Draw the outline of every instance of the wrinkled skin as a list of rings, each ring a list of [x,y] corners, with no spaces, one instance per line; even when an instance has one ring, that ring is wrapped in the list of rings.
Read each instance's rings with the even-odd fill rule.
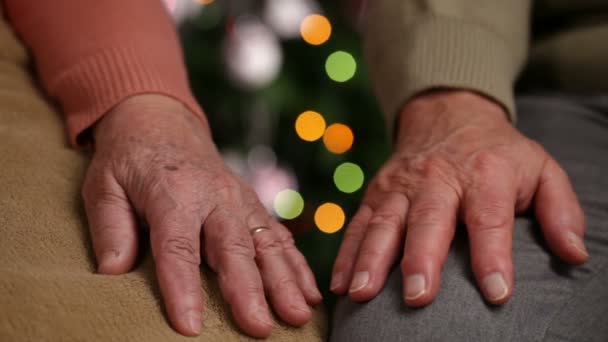
[[[227,169],[213,143],[208,128],[178,102],[159,95],[139,95],[125,100],[106,115],[94,128],[95,150],[82,190],[99,272],[103,274],[122,274],[133,268],[138,248],[138,218],[147,221],[158,280],[169,319],[176,330],[185,335],[197,335],[201,329],[202,300],[200,270],[201,256],[218,275],[222,295],[229,304],[235,321],[245,333],[255,337],[265,337],[270,334],[273,324],[270,312],[271,305],[280,318],[293,325],[303,325],[311,319],[310,306],[322,301],[314,277],[304,258],[296,249],[289,231],[268,215],[249,186]],[[260,226],[272,228],[250,235],[250,229]]]
[[[372,299],[383,286],[392,265],[399,259],[403,277],[403,299],[408,306],[422,306],[430,303],[436,296],[439,289],[441,268],[446,258],[458,221],[465,224],[468,234],[472,269],[482,294],[490,304],[503,304],[511,296],[513,287],[512,234],[515,215],[533,209],[550,249],[565,261],[574,264],[584,263],[589,258],[582,239],[585,227],[584,215],[566,174],[540,145],[525,137],[511,125],[504,110],[492,101],[472,92],[451,90],[439,90],[420,95],[406,104],[401,112],[393,154],[370,183],[361,205],[348,227],[333,269],[331,289],[338,294],[348,293],[355,302]]]

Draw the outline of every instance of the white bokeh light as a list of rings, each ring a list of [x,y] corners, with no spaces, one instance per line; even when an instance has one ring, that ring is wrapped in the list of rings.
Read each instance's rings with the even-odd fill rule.
[[[293,172],[283,167],[278,166],[276,167],[263,168],[251,170],[251,184],[259,199],[262,204],[269,212],[273,212],[274,200],[278,193],[286,189],[297,189],[297,181]]]
[[[274,210],[275,201],[277,194],[286,189],[298,190],[298,183],[294,172],[285,166],[277,165],[277,158],[274,152],[270,147],[263,145],[258,145],[251,149],[246,156],[235,150],[228,149],[222,151],[222,156],[224,161],[231,171],[246,180],[253,189],[257,195],[259,200],[269,213],[276,214]]]
[[[199,13],[205,6],[198,2],[194,0],[163,0],[169,12],[172,16],[175,22],[179,24],[187,19],[192,18],[198,15]]]
[[[290,39],[299,37],[300,31],[300,25],[303,19],[308,15],[314,13],[319,13],[320,9],[317,3],[311,0],[267,0],[265,4],[264,13],[264,18],[269,24],[275,32],[283,38]]]
[[[230,77],[240,85],[247,88],[259,88],[267,85],[275,79],[280,72],[283,60],[283,56],[279,40],[271,30],[257,19],[252,17],[241,17],[236,22],[233,34],[229,35],[225,44],[225,49],[227,66]]]
[[[277,157],[273,150],[269,147],[265,145],[255,145],[249,152],[247,156],[247,163],[250,169],[254,170],[259,169],[272,168],[276,167],[277,163]]]

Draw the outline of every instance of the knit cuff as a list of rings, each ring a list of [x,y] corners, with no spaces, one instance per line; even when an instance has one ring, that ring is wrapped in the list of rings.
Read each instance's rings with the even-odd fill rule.
[[[416,19],[402,30],[370,30],[366,39],[366,52],[376,93],[387,119],[387,124],[390,134],[394,132],[395,121],[404,104],[418,93],[435,88],[455,88],[472,90],[488,96],[504,106],[513,122],[516,118],[514,102],[513,85],[518,69],[514,53],[504,39],[486,28],[448,17],[429,16]]]
[[[57,96],[65,111],[70,144],[80,148],[88,142],[79,135],[95,123],[106,113],[125,99],[134,95],[152,93],[168,96],[179,101],[195,115],[206,125],[206,119],[201,108],[192,95],[188,85],[185,70],[176,70],[160,58],[155,58],[152,53],[142,56],[141,50],[128,46],[122,46],[102,50],[86,58],[55,77],[49,84],[48,88],[53,90],[52,96]]]

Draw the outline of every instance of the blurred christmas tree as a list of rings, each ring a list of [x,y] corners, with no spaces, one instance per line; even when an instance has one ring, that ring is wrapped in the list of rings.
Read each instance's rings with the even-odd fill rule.
[[[228,164],[251,183],[265,206],[293,231],[298,246],[308,259],[326,298],[331,268],[347,219],[356,211],[365,187],[362,180],[368,181],[388,155],[388,145],[383,121],[370,89],[357,32],[363,24],[363,0],[320,3],[313,0],[240,0],[236,1],[208,0],[170,1],[170,6],[178,21],[193,90],[208,115],[216,141]]]

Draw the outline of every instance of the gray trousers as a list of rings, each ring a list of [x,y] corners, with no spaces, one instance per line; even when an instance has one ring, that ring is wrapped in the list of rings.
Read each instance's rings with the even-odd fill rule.
[[[475,284],[470,268],[466,236],[460,227],[443,270],[440,294],[432,304],[420,309],[407,308],[402,301],[402,280],[399,266],[394,267],[385,286],[377,297],[366,303],[355,303],[346,298],[339,298],[334,316],[331,342],[383,341],[485,341],[601,341],[608,342],[608,96],[573,97],[552,94],[520,97],[518,101],[519,129],[526,135],[542,144],[568,172],[586,214],[587,230],[585,239],[590,255],[589,263],[579,267],[570,267],[551,255],[543,239],[537,223],[532,216],[518,217],[515,221],[513,251],[515,271],[515,285],[513,297],[503,306],[490,306],[485,304]]]

